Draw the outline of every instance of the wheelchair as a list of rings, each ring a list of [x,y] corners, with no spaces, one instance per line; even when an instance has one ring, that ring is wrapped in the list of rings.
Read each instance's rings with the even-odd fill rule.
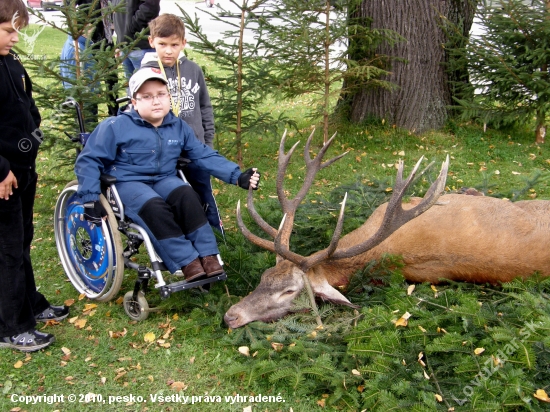
[[[206,291],[211,283],[228,279],[225,272],[218,275],[193,281],[180,280],[170,283],[165,282],[162,272],[167,270],[162,261],[155,251],[149,236],[143,228],[133,222],[126,216],[115,186],[116,179],[108,175],[102,175],[100,201],[107,213],[107,217],[99,227],[84,219],[84,206],[77,198],[78,183],[75,179],[65,186],[56,202],[54,220],[54,235],[59,256],[67,277],[78,292],[93,300],[104,302],[109,301],[116,297],[121,287],[126,268],[137,272],[134,288],[124,295],[123,304],[125,312],[132,320],[139,321],[146,319],[154,309],[149,307],[146,296],[149,291],[150,281],[154,281],[154,288],[159,291],[161,299],[165,299],[175,292],[197,288]],[[72,141],[79,144],[77,151],[77,156],[90,134],[85,132],[85,126],[79,104],[73,99],[69,98],[63,105],[75,108],[80,131],[76,137],[64,132]],[[132,260],[143,244],[149,259],[149,264],[139,264]],[[184,164],[180,162],[178,166],[178,176],[188,182],[183,172]],[[130,98],[122,98],[119,102],[126,102]],[[180,270],[175,275],[183,276]],[[223,264],[218,254],[218,260]]]

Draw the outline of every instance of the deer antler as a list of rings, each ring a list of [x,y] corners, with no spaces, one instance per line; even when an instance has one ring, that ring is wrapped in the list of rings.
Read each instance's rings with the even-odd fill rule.
[[[432,184],[421,202],[413,208],[406,211],[402,208],[402,198],[413,180],[423,158],[418,161],[408,178],[403,182],[403,161],[399,162],[396,182],[381,225],[377,232],[373,236],[357,245],[344,249],[337,250],[338,244],[343,226],[343,219],[347,193],[344,198],[334,234],[328,247],[307,257],[299,255],[289,250],[290,237],[293,225],[296,210],[310,188],[318,171],[330,165],[344,156],[347,152],[333,158],[326,162],[322,163],[322,159],[336,135],[332,136],[323,147],[315,158],[311,159],[309,152],[314,130],[309,137],[304,148],[304,158],[307,170],[304,182],[294,199],[288,199],[283,188],[284,177],[291,157],[299,142],[292,147],[287,154],[283,153],[286,136],[286,130],[279,147],[279,165],[276,182],[278,198],[284,213],[279,229],[275,229],[265,222],[254,208],[252,190],[249,190],[247,202],[249,212],[255,221],[274,241],[265,240],[251,233],[244,224],[242,219],[239,202],[237,209],[237,219],[238,225],[244,236],[254,244],[277,254],[297,265],[305,272],[312,267],[327,259],[336,260],[354,256],[373,248],[384,240],[400,227],[421,214],[433,205],[443,191],[449,164],[449,156],[443,163],[439,176]]]
[[[316,157],[312,160],[309,152],[315,128],[308,138],[304,150],[304,157],[307,171],[301,188],[292,200],[288,199],[284,191],[283,184],[285,175],[291,158],[300,141],[295,143],[286,155],[284,149],[286,138],[286,129],[280,141],[278,168],[276,183],[277,193],[284,215],[278,230],[269,225],[257,212],[254,206],[252,189],[248,191],[247,204],[250,215],[259,227],[275,241],[271,242],[254,235],[245,226],[241,214],[239,201],[237,209],[237,223],[244,236],[250,241],[258,246],[278,254],[295,263],[302,262],[305,258],[288,250],[296,210],[308,192],[318,171],[331,165],[349,152],[346,152],[322,163],[323,157],[337,134],[334,134],[321,149]]]

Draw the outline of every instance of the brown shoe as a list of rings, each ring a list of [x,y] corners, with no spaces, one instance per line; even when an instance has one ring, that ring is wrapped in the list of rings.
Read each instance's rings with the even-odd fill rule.
[[[206,273],[201,264],[201,263],[198,257],[191,262],[187,265],[182,268],[183,274],[186,281],[196,280],[201,277],[205,275]]]
[[[209,255],[211,256],[201,257],[200,259],[203,267],[206,272],[208,278],[209,277],[217,275],[218,275],[224,272],[223,268],[222,267],[219,263],[218,259],[216,255]]]

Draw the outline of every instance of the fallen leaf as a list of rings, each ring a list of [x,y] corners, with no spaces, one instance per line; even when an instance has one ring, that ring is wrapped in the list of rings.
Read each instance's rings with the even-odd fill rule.
[[[511,173],[514,175],[521,175],[521,173],[519,172],[512,171]]]
[[[418,355],[418,362],[424,367],[426,367],[426,365],[424,361],[422,360],[424,356],[423,352],[420,352]]]
[[[84,307],[83,311],[87,311],[97,308],[97,304],[85,304]]]
[[[84,327],[86,324],[87,320],[85,319],[78,319],[78,320],[74,322],[74,324],[75,328],[80,329],[84,328]]]
[[[408,312],[405,312],[405,314],[403,314],[401,318],[396,321],[395,324],[396,327],[401,326],[405,327],[406,326],[408,325],[408,320],[411,316],[412,315]]]
[[[149,332],[144,335],[144,341],[148,343],[154,342],[155,340],[155,334],[151,332]]]
[[[325,407],[326,401],[325,399],[321,399],[317,401],[317,405],[319,405],[321,407]]]
[[[61,349],[64,354],[65,355],[69,355],[71,354],[71,350],[65,347],[62,347]]]
[[[121,371],[123,372],[119,372],[114,379],[114,381],[116,381],[125,375],[126,375],[127,372],[125,371]]]
[[[252,412],[252,406],[248,406],[243,408],[243,412]]]
[[[124,299],[122,296],[118,298],[115,302],[117,305],[121,305],[123,303]]]
[[[127,334],[127,330],[125,327],[122,331],[118,332],[114,332],[112,337],[116,338],[123,337]]]
[[[271,345],[273,349],[277,352],[280,352],[283,348],[284,345],[281,343],[272,342]]]
[[[418,328],[424,333],[428,332],[426,330],[426,328],[425,330],[422,326],[418,325]]]
[[[442,396],[438,394],[436,394],[434,395],[436,399],[438,402],[442,402],[443,400]]]
[[[483,348],[476,348],[474,351],[475,354],[478,355],[479,355],[485,351],[485,349]]]
[[[184,384],[184,382],[176,381],[171,384],[170,387],[178,392],[187,388],[187,385]]]
[[[82,293],[81,293],[78,298],[79,301],[84,299],[85,297],[86,299],[86,295]]]
[[[194,356],[190,358],[189,361],[190,364],[194,364],[195,360],[195,357]]]
[[[13,365],[15,369],[18,369],[22,367],[23,366],[23,362],[20,360],[19,360]]]
[[[550,403],[550,398],[545,391],[546,390],[541,389],[537,389],[536,394],[535,392],[534,397],[544,402],[546,402]]]
[[[423,376],[424,374],[425,379],[429,380],[430,378],[428,374],[427,375],[426,371],[423,371]]]
[[[238,348],[238,351],[242,354],[246,356],[248,356],[250,355],[250,351],[248,347],[246,346],[242,346]]]
[[[410,296],[413,292],[415,289],[415,285],[413,284],[414,285],[410,285],[407,289],[407,295]]]
[[[72,306],[75,302],[75,300],[73,299],[68,299],[64,301],[64,305],[67,306]]]
[[[361,376],[361,373],[356,369],[352,369],[352,371],[351,371],[353,375],[357,376]]]

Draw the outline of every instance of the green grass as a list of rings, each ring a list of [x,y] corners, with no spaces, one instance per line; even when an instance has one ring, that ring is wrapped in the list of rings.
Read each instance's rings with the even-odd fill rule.
[[[235,331],[228,330],[221,320],[225,311],[258,284],[261,272],[274,264],[274,257],[250,245],[237,231],[235,217],[237,199],[245,200],[246,191],[215,181],[214,185],[228,239],[220,245],[230,279],[224,284],[215,284],[208,295],[182,291],[162,302],[153,290],[148,301],[161,309],[142,322],[136,323],[129,320],[119,302],[99,303],[81,298],[66,278],[58,257],[53,232],[53,215],[56,199],[66,183],[74,178],[70,169],[60,167],[54,150],[41,152],[38,159],[39,185],[35,209],[35,234],[32,250],[36,279],[41,291],[56,305],[72,299],[71,318],[86,319],[84,327],[78,328],[70,321],[44,327],[45,331],[55,334],[58,342],[45,350],[30,355],[4,350],[0,359],[0,410],[31,411],[104,411],[170,411],[185,410],[240,411],[253,404],[253,410],[272,411],[313,411],[326,401],[325,410],[356,410],[352,400],[359,398],[372,378],[390,385],[392,374],[374,373],[372,368],[396,368],[388,359],[375,359],[371,364],[353,352],[360,350],[359,337],[344,338],[356,325],[348,317],[363,319],[359,331],[370,331],[369,326],[391,335],[394,328],[377,322],[391,318],[393,310],[405,311],[410,303],[400,297],[401,305],[390,299],[403,292],[403,279],[393,274],[391,285],[373,288],[366,299],[355,297],[364,307],[361,316],[347,308],[322,307],[325,324],[337,332],[311,335],[314,325],[303,332],[297,325],[309,324],[312,318],[287,319],[272,325],[253,324]],[[523,187],[527,179],[539,173],[542,180],[519,198],[550,199],[548,184],[550,152],[547,146],[535,146],[532,130],[486,131],[474,124],[452,125],[445,131],[414,135],[378,121],[359,125],[337,124],[338,136],[326,158],[350,150],[346,157],[319,174],[306,203],[313,207],[340,185],[359,181],[365,184],[386,181],[391,185],[396,171],[393,165],[402,158],[408,172],[420,156],[425,156],[425,163],[434,160],[439,164],[449,155],[451,163],[447,187],[450,191],[465,186],[474,186],[491,194],[511,197],[513,190]],[[248,142],[244,154],[245,166],[257,166],[262,173],[262,188],[255,194],[257,203],[262,211],[273,212],[279,135],[265,134]],[[299,139],[304,143],[312,126],[301,120],[310,102],[306,96],[295,101],[266,101],[265,110],[285,110],[298,122],[301,130],[290,132],[287,147]],[[462,295],[456,305],[467,306],[479,298],[498,308],[498,291],[487,294],[482,288],[450,285],[447,293]],[[53,55],[60,52],[64,38],[46,28],[35,47],[34,54]],[[153,395],[221,396],[221,402],[202,402],[189,406],[151,401]],[[295,194],[305,172],[300,153],[296,153],[288,169],[285,188]],[[31,405],[10,401],[12,395],[64,395],[66,401],[50,404],[44,401]],[[225,402],[225,395],[281,395],[285,402]],[[535,292],[536,287],[519,284],[527,295],[537,299],[536,319],[544,320],[544,294],[548,295],[548,288]],[[386,393],[370,393],[369,400],[362,400],[369,410],[391,405],[395,400]],[[434,310],[427,314],[417,309],[433,323],[438,319],[456,326],[454,333],[460,333],[462,319],[445,317],[449,312]],[[412,337],[401,338],[398,352],[414,364],[422,346],[406,346]],[[416,386],[404,388],[395,382],[394,392],[423,400]],[[446,410],[445,404],[437,405],[429,392],[420,410]],[[517,397],[507,406],[498,405],[497,410],[529,410]],[[221,153],[231,153],[232,139],[224,136],[216,142]],[[133,288],[134,273],[128,271],[119,296]],[[143,396],[147,403],[121,398],[109,406],[108,396]],[[484,323],[474,323],[471,339],[473,343],[484,331]],[[309,374],[284,376],[285,372],[297,366],[302,370],[311,367]],[[247,358],[237,351],[240,345],[248,345],[257,357]],[[274,340],[286,343],[283,352],[273,351],[270,345]],[[67,401],[68,394],[81,395],[74,404]],[[430,288],[424,284],[420,290],[429,300]],[[549,334],[547,330],[532,343],[543,342]],[[462,408],[452,403],[456,410],[473,410],[469,402]],[[363,372],[363,379],[351,373],[353,367]],[[318,151],[321,134],[318,130],[314,152]],[[435,356],[441,348],[433,346],[429,356]],[[155,338],[151,343],[144,340],[151,332]],[[467,382],[476,375],[471,372],[463,380]],[[422,182],[418,190],[425,190],[428,182]],[[533,399],[536,410],[544,405]],[[91,402],[80,402],[87,393]],[[408,385],[416,385],[414,373]],[[176,391],[180,381],[185,389]],[[48,128],[48,113],[43,114]],[[514,311],[514,303],[505,310]],[[189,53],[200,62],[201,57]],[[34,82],[43,81],[35,75]]]

